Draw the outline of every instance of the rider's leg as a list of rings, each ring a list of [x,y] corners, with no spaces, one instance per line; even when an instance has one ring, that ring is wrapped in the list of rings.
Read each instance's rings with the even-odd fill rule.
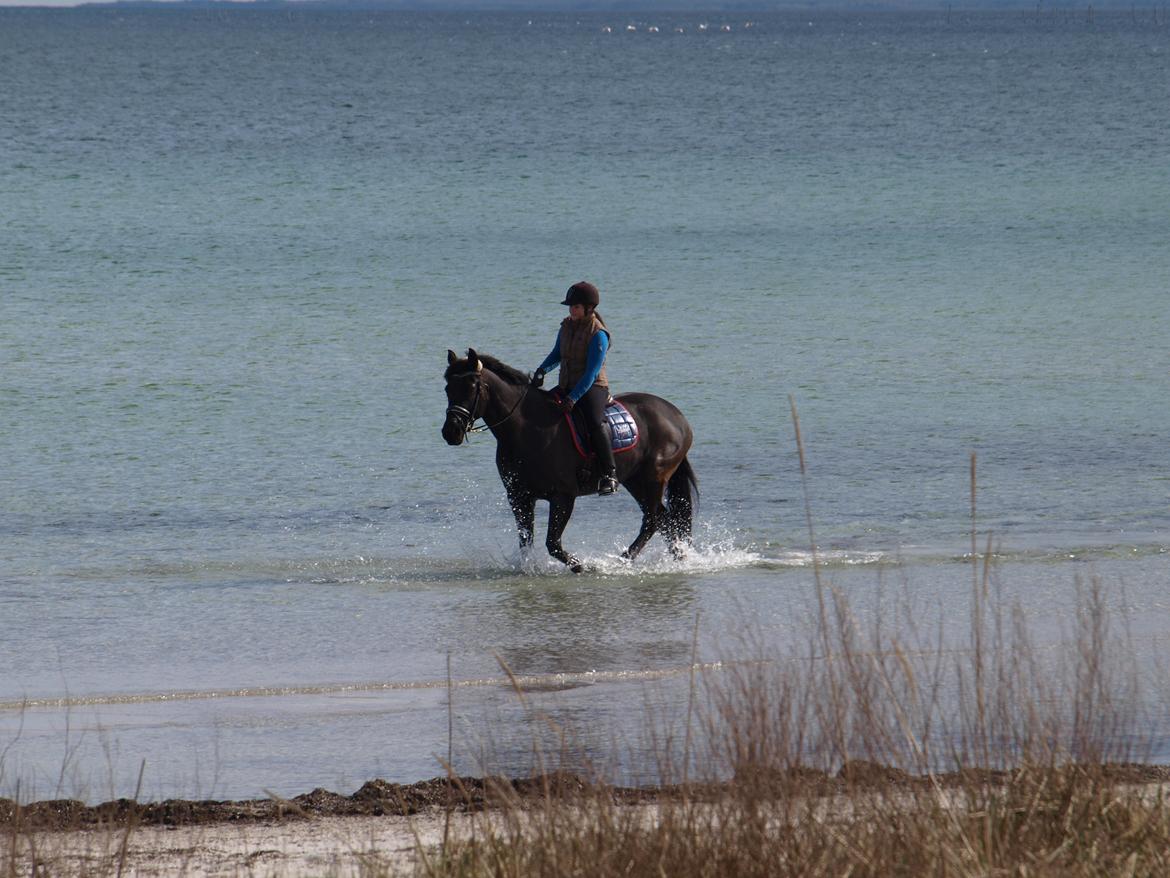
[[[604,495],[612,494],[617,490],[616,467],[611,442],[610,433],[604,412],[606,402],[609,396],[607,388],[594,385],[581,399],[577,405],[583,406],[589,428],[592,445],[600,465],[601,475],[598,493]]]

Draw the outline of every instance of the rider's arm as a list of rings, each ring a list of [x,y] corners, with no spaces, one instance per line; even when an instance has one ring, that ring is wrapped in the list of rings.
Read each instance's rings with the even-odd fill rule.
[[[560,351],[560,340],[559,335],[551,351],[538,368],[539,371],[546,373],[559,366],[561,358]]]
[[[604,331],[598,331],[592,337],[588,348],[585,371],[583,376],[570,392],[569,396],[575,404],[590,389],[601,371],[609,345],[608,333]]]

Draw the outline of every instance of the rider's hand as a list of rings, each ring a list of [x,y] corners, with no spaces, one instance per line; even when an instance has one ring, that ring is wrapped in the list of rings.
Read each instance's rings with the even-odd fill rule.
[[[562,413],[566,413],[566,414],[572,411],[574,407],[574,402],[569,396],[564,396],[557,400],[557,404]]]
[[[543,384],[546,372],[542,369],[538,368],[533,374],[530,383],[533,388],[540,388]]]

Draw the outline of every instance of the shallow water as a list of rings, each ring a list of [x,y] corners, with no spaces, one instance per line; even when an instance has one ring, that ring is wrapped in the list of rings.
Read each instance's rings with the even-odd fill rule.
[[[970,580],[970,454],[977,454],[979,551],[990,534],[1007,588],[1057,640],[1078,578],[1100,577],[1140,631],[1136,649],[1152,669],[1165,619],[1170,366],[1163,299],[1170,284],[1165,209],[1170,193],[1170,29],[1123,14],[1033,21],[1016,14],[796,14],[636,17],[87,9],[0,11],[0,376],[0,715],[1,785],[98,797],[131,792],[143,758],[149,794],[246,796],[434,776],[447,749],[447,661],[455,682],[459,765],[472,769],[489,736],[504,770],[523,769],[531,741],[499,664],[566,689],[538,696],[589,730],[601,751],[614,735],[637,747],[647,700],[677,707],[698,616],[700,660],[724,658],[750,621],[783,643],[804,638],[814,579],[789,398],[800,408],[813,527],[829,576],[865,606],[878,582],[905,579],[925,606],[964,609]],[[676,401],[694,425],[701,494],[694,555],[676,564],[656,541],[635,566],[616,559],[639,523],[629,496],[581,501],[565,539],[595,570],[575,578],[539,555],[521,560],[486,437],[454,450],[440,440],[446,348],[476,347],[531,370],[552,345],[563,287],[585,275],[599,284],[615,343],[608,368],[616,390],[649,390]]]

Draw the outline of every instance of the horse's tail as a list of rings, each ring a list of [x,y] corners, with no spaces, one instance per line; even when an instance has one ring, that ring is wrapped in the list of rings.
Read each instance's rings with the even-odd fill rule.
[[[668,481],[666,489],[667,513],[665,528],[668,537],[672,543],[687,542],[691,541],[693,512],[698,500],[698,480],[688,459],[684,458],[682,462]]]

